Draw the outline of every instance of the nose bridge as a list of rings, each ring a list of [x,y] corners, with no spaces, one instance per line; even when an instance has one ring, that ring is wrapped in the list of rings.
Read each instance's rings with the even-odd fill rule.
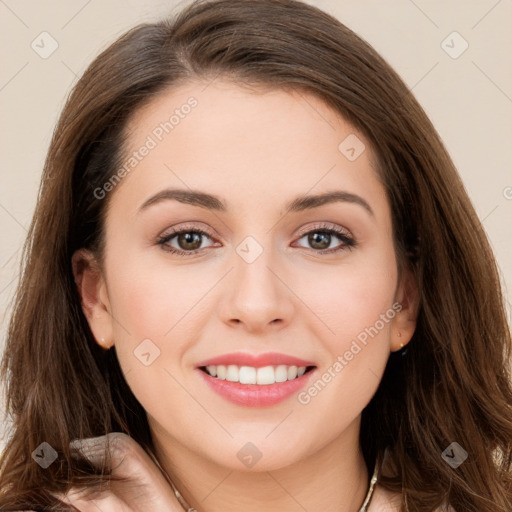
[[[259,240],[251,235],[245,238],[236,248],[235,267],[234,277],[237,285],[236,288],[245,296],[245,300],[250,301],[259,297],[269,300],[279,292],[276,289],[276,276],[269,269],[276,266],[276,253],[269,236],[264,237],[264,240],[260,234]]]
[[[288,290],[279,277],[279,258],[271,240],[271,236],[259,234],[257,240],[255,236],[248,236],[235,247],[235,253],[233,259],[233,270],[224,311],[225,320],[238,320],[254,328],[263,326],[277,319],[284,320],[288,317],[291,311],[291,304]]]

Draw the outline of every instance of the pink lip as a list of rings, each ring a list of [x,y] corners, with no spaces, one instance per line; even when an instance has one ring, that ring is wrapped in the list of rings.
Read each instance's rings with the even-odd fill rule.
[[[315,366],[314,362],[308,361],[284,354],[273,352],[265,353],[257,355],[253,355],[246,353],[239,352],[235,353],[227,354],[203,361],[196,365],[197,368],[210,365],[226,365],[249,366],[257,368],[267,366],[273,366],[282,365],[302,367]]]
[[[306,385],[312,375],[317,373],[314,369],[307,372],[300,377],[289,381],[266,385],[244,384],[223,380],[211,376],[203,370],[198,370],[199,373],[209,387],[221,396],[234,404],[255,407],[271,406],[284,400],[297,392]]]
[[[268,385],[242,384],[216,378],[211,376],[203,370],[199,370],[200,375],[211,389],[230,402],[240,405],[253,406],[269,406],[280,402],[297,392],[306,384],[314,370],[307,372],[300,377],[292,380]],[[201,362],[196,365],[197,369],[211,365],[226,365],[249,366],[257,368],[268,366],[275,366],[282,365],[302,367],[315,366],[314,362],[280,353],[272,352],[256,355],[239,352],[218,356]]]

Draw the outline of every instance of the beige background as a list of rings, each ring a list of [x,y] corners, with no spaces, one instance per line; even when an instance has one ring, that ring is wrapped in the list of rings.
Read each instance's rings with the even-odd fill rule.
[[[413,91],[438,130],[458,168],[479,216],[489,236],[500,266],[510,306],[512,290],[512,66],[510,58],[512,47],[512,0],[389,0],[309,0],[315,5],[334,15],[370,43],[398,72]],[[128,28],[142,21],[156,19],[176,10],[190,2],[166,1],[76,0],[58,1],[0,0],[0,42],[4,62],[0,70],[1,148],[0,185],[0,353],[3,348],[9,312],[9,305],[17,280],[20,249],[33,212],[43,163],[54,125],[68,93],[85,68],[98,53]],[[32,48],[32,44],[40,53],[51,49],[52,37],[59,46],[48,58],[43,58]],[[2,448],[2,416],[0,412],[0,452]],[[465,45],[469,47],[456,58]],[[451,35],[456,30],[461,36]]]

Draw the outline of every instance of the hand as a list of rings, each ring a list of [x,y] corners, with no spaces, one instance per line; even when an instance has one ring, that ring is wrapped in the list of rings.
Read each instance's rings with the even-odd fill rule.
[[[148,511],[169,512],[183,512],[183,508],[178,501],[170,484],[162,472],[139,444],[128,435],[117,432],[98,437],[73,441],[73,445],[88,459],[95,465],[101,466],[103,461],[105,444],[108,437],[110,448],[112,474],[127,479],[123,482],[110,482],[109,489],[96,494],[92,497],[86,498],[79,498],[84,493],[73,488],[66,495],[56,494],[57,498],[71,505],[81,512],[144,512]]]

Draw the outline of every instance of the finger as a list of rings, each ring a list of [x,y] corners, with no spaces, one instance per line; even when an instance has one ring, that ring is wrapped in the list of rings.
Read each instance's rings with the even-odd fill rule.
[[[112,469],[119,469],[123,462],[128,457],[129,459],[142,458],[142,448],[129,436],[123,433],[117,432],[113,432],[105,435],[92,438],[78,439],[71,441],[70,445],[71,449],[79,452],[94,465],[100,467],[107,461]],[[126,469],[130,465],[125,464],[122,468]]]
[[[119,481],[113,482],[109,489],[111,496],[126,499],[138,501],[137,495],[139,487],[150,500],[154,510],[180,511],[182,508],[176,497],[169,481],[157,462],[131,437],[121,432],[114,432],[99,437],[75,440],[70,443],[70,447],[79,452],[94,465],[102,465],[105,457],[109,458],[109,465],[115,477],[121,477]],[[133,511],[146,510],[148,508],[138,508],[138,505],[133,505]],[[104,507],[104,502],[102,498],[99,504],[102,510]],[[111,509],[116,512],[120,512],[119,507]],[[145,507],[148,503],[142,503],[139,507]]]
[[[104,459],[106,451],[106,441],[105,436],[99,436],[101,437],[82,439],[77,439],[70,442],[70,448],[79,452],[93,464],[96,465],[101,465]]]

